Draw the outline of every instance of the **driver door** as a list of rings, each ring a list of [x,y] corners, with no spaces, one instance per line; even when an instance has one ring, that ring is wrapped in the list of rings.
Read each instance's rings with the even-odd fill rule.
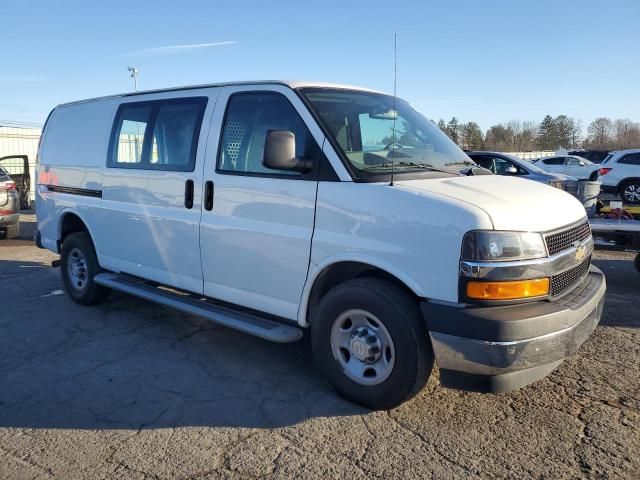
[[[200,242],[205,295],[227,302],[295,320],[309,265],[315,214],[321,147],[324,137],[299,98],[288,88],[276,85],[264,85],[259,87],[244,86],[224,87],[216,107],[208,145],[204,176],[205,195],[200,230]],[[266,135],[271,130],[287,130],[295,134],[297,158],[311,158],[315,169],[308,173],[271,170],[262,164]]]

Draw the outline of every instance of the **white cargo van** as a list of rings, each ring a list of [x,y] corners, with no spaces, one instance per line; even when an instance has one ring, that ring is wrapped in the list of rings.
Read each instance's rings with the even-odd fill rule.
[[[308,328],[317,365],[337,391],[349,399],[372,408],[390,408],[413,396],[426,383],[436,359],[442,385],[472,390],[498,392],[517,388],[544,377],[585,341],[600,320],[605,290],[604,274],[591,265],[592,238],[583,207],[575,198],[557,189],[523,179],[484,175],[441,131],[404,101],[367,89],[315,83],[269,81],[221,84],[126,94],[56,106],[45,125],[40,149],[37,182],[37,245],[61,254],[62,281],[70,298],[83,305],[99,303],[112,288],[207,318],[224,325],[276,342],[297,341]]]

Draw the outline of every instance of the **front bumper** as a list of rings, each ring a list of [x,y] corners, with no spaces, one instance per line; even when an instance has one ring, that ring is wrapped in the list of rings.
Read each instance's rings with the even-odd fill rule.
[[[18,223],[19,221],[20,214],[19,213],[16,213],[12,214],[8,214],[0,215],[0,227],[5,227],[13,225]]]
[[[603,273],[592,265],[586,278],[567,295],[554,302],[545,301],[505,306],[459,308],[426,302],[420,305],[428,327],[443,386],[473,391],[502,392],[516,389],[542,378],[558,366],[564,359],[573,354],[590,335],[599,322],[603,310],[606,282]]]

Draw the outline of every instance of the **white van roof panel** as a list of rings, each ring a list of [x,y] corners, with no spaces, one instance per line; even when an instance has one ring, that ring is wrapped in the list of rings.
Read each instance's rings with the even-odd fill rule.
[[[356,90],[378,93],[385,93],[373,89],[345,84],[326,82],[312,81],[288,80],[259,80],[255,81],[226,82],[176,87],[133,92],[129,92],[63,103],[57,106],[65,106],[94,101],[149,94],[167,92],[217,87],[243,85],[256,85],[275,84],[288,86],[293,89],[304,88],[330,88]]]

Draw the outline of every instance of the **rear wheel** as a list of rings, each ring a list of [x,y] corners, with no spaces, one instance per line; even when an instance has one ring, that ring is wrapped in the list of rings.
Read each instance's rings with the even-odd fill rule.
[[[89,233],[81,232],[68,235],[63,242],[61,254],[61,272],[64,286],[66,291],[75,302],[84,305],[90,305],[100,303],[109,295],[110,289],[95,283],[93,277],[101,271]]]
[[[633,204],[640,204],[640,180],[632,180],[624,183],[621,188],[620,191],[621,196],[624,201]]]
[[[392,408],[409,399],[422,389],[429,377],[433,364],[433,354],[427,331],[421,316],[417,302],[400,288],[383,280],[364,278],[349,281],[336,287],[324,296],[312,314],[311,323],[311,337],[314,355],[317,364],[337,392],[349,400],[373,409],[387,409]]]

